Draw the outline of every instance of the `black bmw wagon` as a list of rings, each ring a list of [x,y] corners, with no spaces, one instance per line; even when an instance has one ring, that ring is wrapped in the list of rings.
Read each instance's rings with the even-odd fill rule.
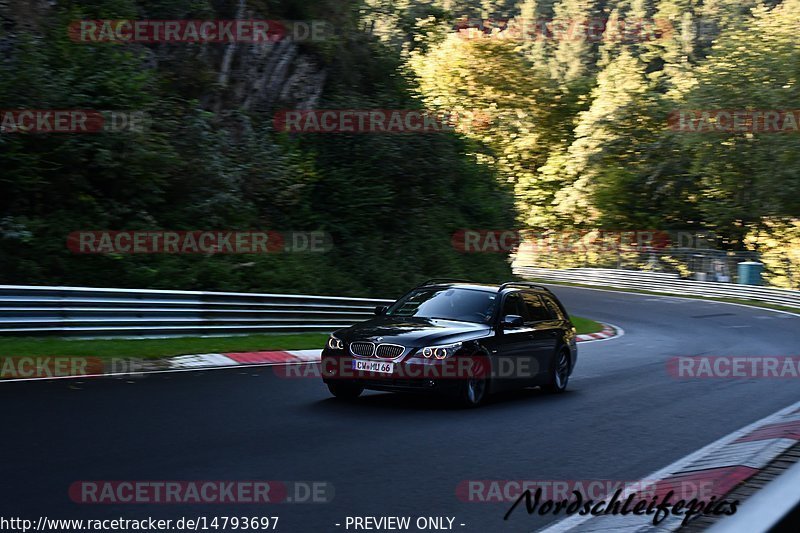
[[[545,287],[525,282],[513,282],[491,285],[458,280],[433,279],[415,288],[390,305],[376,308],[376,317],[332,333],[322,354],[322,376],[330,391],[337,398],[356,398],[366,389],[383,391],[439,393],[449,395],[469,407],[483,404],[491,393],[506,389],[539,386],[556,393],[564,391],[577,360],[576,331],[562,303]]]

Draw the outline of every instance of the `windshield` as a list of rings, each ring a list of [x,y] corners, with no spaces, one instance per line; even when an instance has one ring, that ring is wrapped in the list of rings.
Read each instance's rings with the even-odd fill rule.
[[[393,304],[385,314],[389,316],[406,317],[435,318],[480,323],[488,323],[493,315],[495,308],[497,293],[471,289],[447,288],[431,288],[414,290]]]

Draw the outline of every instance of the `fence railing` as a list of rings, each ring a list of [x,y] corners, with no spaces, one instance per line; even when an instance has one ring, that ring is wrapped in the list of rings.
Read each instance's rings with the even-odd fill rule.
[[[583,249],[576,247],[571,251],[560,249],[538,249],[528,243],[522,243],[515,256],[515,265],[554,269],[575,268],[600,268],[675,273],[683,277],[705,281],[738,282],[738,264],[745,261],[760,261],[759,253],[751,251],[729,251],[710,249],[671,248],[635,250],[617,248],[606,251],[600,251],[589,248]],[[795,277],[790,266],[778,273],[791,288],[796,286]]]
[[[759,301],[777,305],[800,308],[800,291],[756,286],[681,279],[678,274],[595,268],[578,268],[556,269],[520,266],[514,269],[515,274],[527,278],[602,286],[634,289],[694,296],[725,298]]]
[[[326,332],[350,325],[373,316],[375,306],[389,304],[391,300],[303,295],[124,289],[106,288],[0,285],[0,335],[74,335],[88,337],[181,335],[286,332]]]

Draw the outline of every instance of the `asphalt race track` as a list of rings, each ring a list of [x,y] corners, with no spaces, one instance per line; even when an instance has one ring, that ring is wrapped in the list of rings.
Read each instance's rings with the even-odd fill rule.
[[[553,520],[525,514],[521,508],[504,522],[509,503],[467,503],[456,498],[456,485],[465,480],[636,480],[745,425],[770,414],[800,399],[797,379],[677,379],[667,374],[666,359],[680,355],[800,355],[800,317],[759,309],[716,303],[554,286],[570,312],[623,327],[624,337],[579,345],[579,362],[567,393],[556,397],[532,390],[501,396],[479,410],[458,410],[434,398],[368,393],[355,403],[336,402],[318,379],[283,379],[270,367],[151,375],[135,379],[102,379],[0,384],[0,404],[4,409],[0,500],[4,516],[64,518],[279,516],[279,532],[345,531],[346,516],[455,516],[455,531],[532,531]],[[336,493],[331,503],[286,503],[271,505],[93,505],[72,503],[67,488],[78,480],[296,480],[329,482]]]

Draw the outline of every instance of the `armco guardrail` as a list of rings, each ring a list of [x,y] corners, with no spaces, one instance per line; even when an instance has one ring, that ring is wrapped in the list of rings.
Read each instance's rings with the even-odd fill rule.
[[[274,332],[332,331],[373,316],[375,306],[389,304],[391,300],[302,295],[150,290],[104,288],[0,285],[0,335],[77,335],[87,337],[113,336],[215,334]]]
[[[765,302],[776,305],[800,308],[800,291],[765,287],[681,279],[675,274],[626,270],[591,268],[552,269],[527,266],[518,266],[513,271],[520,277],[591,285],[634,289],[694,296],[743,299]]]

